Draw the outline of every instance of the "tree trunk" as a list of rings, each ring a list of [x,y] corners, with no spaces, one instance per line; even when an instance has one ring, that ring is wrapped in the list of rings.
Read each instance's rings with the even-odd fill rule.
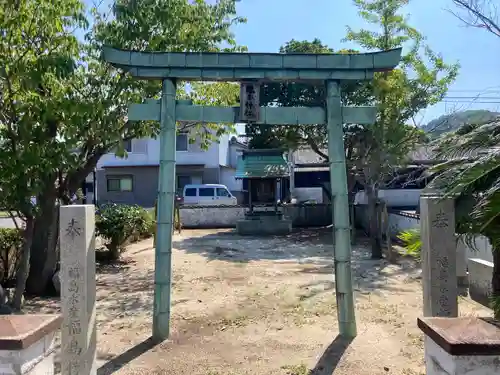
[[[385,245],[386,243],[385,250],[386,248],[385,255],[386,259],[391,263],[395,263],[397,259],[397,254],[392,245],[392,241],[390,228],[389,221],[389,215],[387,207],[386,202],[380,199],[380,210],[381,216],[382,232],[385,237]]]
[[[30,251],[33,239],[34,220],[31,216],[26,218],[25,228],[23,232],[23,243],[20,266],[16,274],[16,286],[14,296],[12,302],[12,307],[16,310],[21,310],[22,305],[22,301],[30,268]]]
[[[492,296],[494,300],[494,315],[495,319],[500,320],[500,248],[495,246],[493,249],[493,262],[494,264],[492,282]]]
[[[52,190],[43,195],[43,201],[40,202],[41,213],[36,219],[34,225],[33,238],[33,242],[31,246],[30,267],[29,277],[27,281],[26,290],[28,294],[39,296],[46,294],[51,288],[52,278],[56,270],[58,259],[58,247],[59,233],[58,229],[59,219],[59,208],[56,204],[56,190]]]
[[[371,247],[372,255],[372,259],[382,259],[383,257],[381,239],[380,232],[380,212],[378,203],[378,188],[374,185],[369,185],[366,189],[367,199],[368,197],[369,224],[370,229],[369,231]]]

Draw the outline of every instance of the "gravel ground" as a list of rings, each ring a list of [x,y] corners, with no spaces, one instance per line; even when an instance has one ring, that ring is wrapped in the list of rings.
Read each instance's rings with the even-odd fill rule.
[[[358,336],[350,343],[338,339],[337,313],[332,265],[331,229],[300,230],[286,237],[240,237],[227,230],[212,231],[208,230],[186,231],[174,237],[172,305],[172,332],[170,340],[155,346],[148,340],[151,330],[154,253],[151,240],[130,245],[119,265],[99,268],[97,280],[98,344],[99,375],[113,374],[238,375],[249,374],[330,375],[393,374],[424,375],[422,337],[415,321],[422,311],[422,294],[418,269],[413,261],[401,259],[396,266],[370,259],[367,243],[361,238],[353,248],[353,260]],[[55,312],[60,309],[57,299],[27,300],[26,310],[34,312]],[[460,314],[488,316],[492,313],[465,298],[460,298]]]

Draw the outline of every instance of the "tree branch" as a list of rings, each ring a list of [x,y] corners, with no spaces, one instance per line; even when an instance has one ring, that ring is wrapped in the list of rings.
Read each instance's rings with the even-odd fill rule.
[[[482,28],[499,37],[500,37],[500,23],[497,19],[497,15],[495,14],[496,8],[491,0],[453,0],[457,7],[466,11],[469,15],[469,21],[454,12],[450,12],[467,25],[478,28]]]
[[[311,148],[314,152],[323,158],[324,158],[328,163],[329,159],[328,155],[322,152],[319,148],[317,144],[312,139],[308,138],[306,138],[306,141],[307,143]]]

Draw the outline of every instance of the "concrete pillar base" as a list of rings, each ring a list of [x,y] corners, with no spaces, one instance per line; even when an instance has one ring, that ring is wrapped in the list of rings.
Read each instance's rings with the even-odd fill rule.
[[[271,220],[267,219],[263,220],[255,219],[251,219],[249,220],[241,220],[237,221],[236,226],[237,233],[241,235],[284,235],[292,233],[292,220],[281,219]]]
[[[418,319],[418,325],[424,334],[426,375],[495,375],[500,373],[500,324],[490,318],[466,317],[468,318],[424,318]]]
[[[63,319],[57,315],[6,315],[0,317],[0,375],[54,375],[54,363],[55,333],[60,327]]]

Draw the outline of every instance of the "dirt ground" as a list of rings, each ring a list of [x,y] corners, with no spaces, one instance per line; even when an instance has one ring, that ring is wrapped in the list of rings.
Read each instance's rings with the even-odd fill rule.
[[[332,262],[331,229],[302,230],[287,237],[256,238],[240,237],[227,230],[208,230],[186,231],[174,237],[172,304],[172,339],[156,346],[148,339],[151,333],[154,258],[151,240],[129,246],[122,264],[98,269],[97,290],[99,375],[115,374],[230,375],[257,374],[320,375],[389,374],[424,375],[422,337],[415,321],[422,311],[422,295],[418,269],[412,261],[401,259],[398,265],[389,265],[384,261],[370,261],[366,242],[360,238],[353,247],[353,264],[355,281],[358,336],[350,343],[339,339]],[[33,312],[53,312],[59,309],[58,300],[27,300],[26,310]],[[490,316],[491,312],[465,298],[460,298],[460,314]]]

